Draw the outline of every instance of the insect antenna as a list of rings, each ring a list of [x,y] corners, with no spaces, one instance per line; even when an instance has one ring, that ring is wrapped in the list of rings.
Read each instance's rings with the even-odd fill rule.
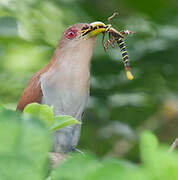
[[[112,19],[119,14],[118,12],[114,12],[112,16],[108,17],[108,19],[107,19],[109,24],[111,24],[111,19]]]

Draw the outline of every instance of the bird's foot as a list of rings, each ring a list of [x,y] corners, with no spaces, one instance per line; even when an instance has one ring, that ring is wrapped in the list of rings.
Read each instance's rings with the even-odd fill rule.
[[[85,153],[80,150],[76,148],[72,148],[71,152],[76,152],[81,154],[84,155],[84,154]]]

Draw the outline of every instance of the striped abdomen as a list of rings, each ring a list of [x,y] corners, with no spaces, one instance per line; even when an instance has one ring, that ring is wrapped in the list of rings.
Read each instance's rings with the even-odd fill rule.
[[[125,66],[126,70],[128,68],[129,70],[130,67],[128,53],[126,49],[126,46],[122,38],[119,38],[117,42],[118,45],[120,49],[122,56],[123,62]]]
[[[131,80],[133,79],[133,76],[131,72],[130,73],[130,68],[129,59],[125,44],[122,38],[119,38],[117,41],[117,43],[121,51],[122,55],[123,62],[125,67],[126,73],[128,79]]]

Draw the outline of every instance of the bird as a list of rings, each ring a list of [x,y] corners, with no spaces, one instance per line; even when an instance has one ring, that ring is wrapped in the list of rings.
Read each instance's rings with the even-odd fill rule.
[[[69,115],[75,118],[81,122],[82,120],[82,115],[86,107],[89,95],[90,87],[90,63],[94,48],[96,37],[100,32],[90,33],[87,34],[88,38],[77,38],[79,35],[82,29],[85,29],[91,25],[87,23],[79,23],[71,26],[66,29],[63,34],[48,64],[46,65],[32,76],[22,94],[16,108],[17,111],[23,111],[26,105],[31,103],[36,102],[40,104],[46,104],[49,106],[53,106],[54,116],[65,115]],[[78,124],[65,127],[53,133],[53,143],[52,152],[61,153],[67,154],[75,150],[79,140],[81,128],[81,125]]]

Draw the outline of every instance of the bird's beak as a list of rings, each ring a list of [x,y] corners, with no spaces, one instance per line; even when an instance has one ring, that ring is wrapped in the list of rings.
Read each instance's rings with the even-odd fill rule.
[[[107,31],[111,26],[110,24],[108,25],[103,24],[105,23],[99,22],[94,22],[90,24],[89,24],[88,28],[84,30],[81,30],[81,36],[83,36],[83,37],[88,39],[89,38],[99,35],[101,33],[103,33]]]

